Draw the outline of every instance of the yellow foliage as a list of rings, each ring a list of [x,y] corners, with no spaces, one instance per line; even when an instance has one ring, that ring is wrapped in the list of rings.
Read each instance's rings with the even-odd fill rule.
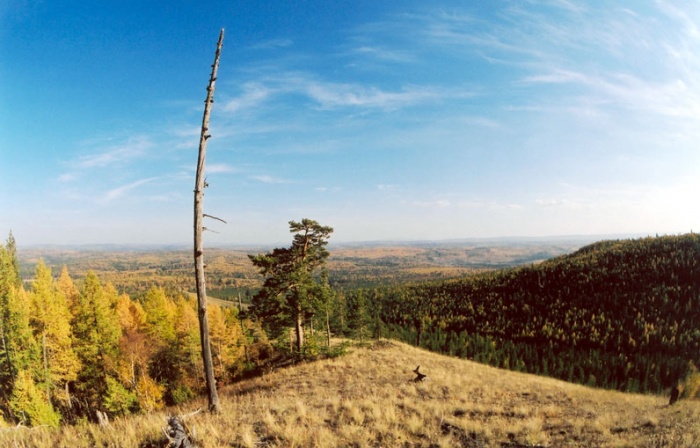
[[[162,399],[163,397],[164,387],[157,383],[147,375],[143,375],[138,381],[137,386],[137,395],[139,406],[144,412],[150,412],[162,409],[164,405]]]
[[[117,299],[116,310],[117,317],[120,325],[123,330],[136,330],[142,328],[146,323],[146,314],[140,303],[132,301],[130,297],[126,294],[123,294]]]

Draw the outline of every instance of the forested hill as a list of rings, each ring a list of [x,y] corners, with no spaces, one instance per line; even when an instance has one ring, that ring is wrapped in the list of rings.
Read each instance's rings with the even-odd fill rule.
[[[604,241],[587,246],[569,255],[558,257],[539,264],[487,273],[456,280],[361,292],[367,305],[368,325],[399,338],[433,350],[469,358],[494,365],[610,388],[658,392],[675,384],[692,368],[689,363],[700,364],[700,234],[617,241]]]

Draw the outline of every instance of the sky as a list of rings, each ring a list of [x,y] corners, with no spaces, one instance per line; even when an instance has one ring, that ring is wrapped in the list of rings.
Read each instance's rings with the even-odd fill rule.
[[[333,242],[587,235],[685,233],[700,229],[700,3],[693,0],[628,2],[556,0],[483,1],[307,0],[285,1],[146,1],[7,0],[0,2],[0,238],[12,232],[18,244],[188,244],[192,241],[194,180],[204,100],[219,31],[225,29],[207,150],[205,212],[228,222],[209,222],[205,245],[290,242],[288,221],[311,218],[334,228]]]

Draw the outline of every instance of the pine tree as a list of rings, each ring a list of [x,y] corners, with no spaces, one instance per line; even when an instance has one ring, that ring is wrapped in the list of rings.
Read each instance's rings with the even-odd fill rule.
[[[348,326],[354,336],[362,341],[369,335],[368,329],[367,327],[370,321],[368,305],[366,297],[366,292],[362,290],[358,290],[347,295],[346,300]]]
[[[314,271],[324,265],[329,254],[325,247],[328,243],[328,239],[333,231],[332,227],[322,226],[316,221],[304,218],[301,222],[289,221],[290,233],[295,234],[291,248],[276,248],[270,253],[249,256],[250,260],[265,278],[263,286],[253,299],[253,312],[269,322],[270,326],[279,332],[284,326],[294,326],[296,335],[296,351],[301,352],[304,345],[304,319],[315,314],[317,281],[314,277]]]
[[[331,348],[331,337],[332,339],[331,327],[332,313],[337,309],[336,296],[329,282],[329,275],[328,270],[324,267],[321,271],[320,277],[315,294],[318,304],[318,306],[326,335],[326,344],[327,348]]]

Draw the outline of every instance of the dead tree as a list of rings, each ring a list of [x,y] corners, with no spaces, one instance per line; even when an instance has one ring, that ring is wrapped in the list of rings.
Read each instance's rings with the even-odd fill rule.
[[[225,30],[221,29],[214,60],[207,90],[199,144],[199,151],[194,194],[194,252],[196,287],[198,303],[198,313],[200,328],[200,334],[202,354],[209,404],[209,411],[213,413],[220,413],[220,407],[214,374],[212,356],[209,337],[209,329],[207,313],[207,300],[204,269],[202,234],[204,229],[203,224],[204,215],[202,201],[206,184],[204,176],[205,160],[207,142],[210,137],[209,130],[209,122],[221,49]]]
[[[95,412],[98,422],[101,427],[110,427],[110,424],[109,419],[106,413],[98,410],[95,411]]]
[[[163,432],[168,441],[167,448],[195,448],[198,446],[196,442],[196,435],[194,430],[191,431],[189,427],[185,422],[187,418],[199,413],[201,409],[185,415],[177,416],[170,416],[167,420],[167,426],[163,428]]]

